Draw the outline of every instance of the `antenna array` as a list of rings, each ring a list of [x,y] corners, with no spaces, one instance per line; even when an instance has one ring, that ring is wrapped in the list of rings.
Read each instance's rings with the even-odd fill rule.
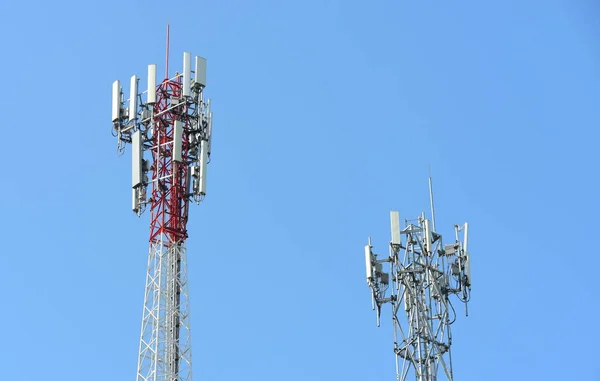
[[[365,249],[366,271],[367,283],[371,289],[372,301],[372,308],[376,310],[378,327],[380,325],[381,309],[385,303],[391,304],[394,333],[394,351],[396,359],[396,379],[404,381],[412,371],[417,381],[437,381],[439,369],[446,380],[453,381],[453,375],[450,349],[452,342],[450,326],[456,320],[456,311],[452,304],[451,295],[465,304],[465,312],[469,314],[466,305],[470,298],[471,281],[470,270],[470,257],[468,251],[468,223],[454,226],[455,238],[451,244],[443,244],[441,235],[433,230],[432,222],[423,214],[414,220],[404,220],[404,228],[400,228],[400,219],[398,211],[392,211],[390,215],[391,223],[391,240],[389,246],[389,256],[383,257],[374,253],[370,237]]]
[[[132,209],[139,217],[150,205],[151,215],[148,263],[137,371],[137,381],[192,380],[191,344],[186,252],[187,225],[190,200],[199,203],[206,195],[206,172],[211,153],[212,119],[210,100],[203,97],[206,83],[206,59],[195,56],[193,71],[190,52],[183,53],[183,71],[165,79],[157,86],[155,64],[148,65],[147,90],[139,92],[139,77],[131,76],[127,101],[119,80],[114,82],[112,88],[112,131],[117,140],[117,153],[123,154],[126,144],[132,144]],[[146,192],[150,186],[150,198]]]

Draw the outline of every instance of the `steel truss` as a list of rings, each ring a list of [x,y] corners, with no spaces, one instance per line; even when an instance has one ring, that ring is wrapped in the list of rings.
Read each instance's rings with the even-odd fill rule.
[[[209,109],[202,96],[202,87],[195,87],[193,97],[181,97],[181,76],[162,82],[157,91],[158,99],[151,111],[151,123],[147,130],[146,149],[151,152],[152,192],[149,202],[151,212],[150,243],[137,371],[137,381],[192,381],[192,361],[186,252],[187,224],[190,199],[199,202],[204,196],[190,190],[193,175],[189,172],[199,160],[200,142],[209,138]],[[180,123],[181,159],[174,161],[176,123]]]
[[[166,79],[156,86],[156,64],[148,65],[147,90],[140,93],[138,88],[139,78],[135,75],[130,79],[129,98],[126,102],[119,80],[113,82],[112,101],[112,133],[117,139],[117,153],[123,154],[126,144],[132,144],[132,211],[140,216],[148,207],[151,211],[148,259],[137,369],[137,381],[192,381],[192,359],[186,247],[188,214],[190,202],[201,203],[206,193],[206,172],[211,150],[212,118],[209,99],[204,100],[204,90],[206,82],[206,59],[196,55],[192,71],[191,52],[183,52],[183,71],[168,79],[169,28],[167,27]],[[146,161],[144,153],[152,158]]]
[[[453,381],[451,350],[452,338],[450,326],[456,320],[456,313],[449,296],[455,294],[460,301],[467,303],[470,293],[470,287],[468,255],[466,249],[466,237],[461,243],[459,235],[467,230],[467,224],[461,226],[455,225],[456,241],[452,244],[443,246],[442,236],[430,229],[430,222],[423,215],[415,220],[405,220],[405,227],[399,231],[403,242],[390,242],[389,257],[380,260],[371,250],[371,243],[366,247],[367,263],[367,280],[372,292],[373,303],[377,310],[378,325],[382,306],[387,303],[391,304],[394,335],[394,350],[396,362],[396,381],[406,381],[411,373],[417,381],[436,381],[441,379]],[[396,228],[392,222],[392,229]]]
[[[169,380],[186,381],[192,381],[192,361],[190,319],[186,251],[185,243],[160,241],[151,245],[148,258],[148,271],[147,271],[140,344],[137,371],[137,381]]]

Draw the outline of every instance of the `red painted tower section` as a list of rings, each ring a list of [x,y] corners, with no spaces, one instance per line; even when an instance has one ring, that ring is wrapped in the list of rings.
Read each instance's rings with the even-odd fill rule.
[[[188,218],[189,202],[188,185],[189,157],[189,141],[188,136],[191,130],[190,122],[188,116],[188,107],[186,102],[173,107],[173,100],[181,100],[181,76],[174,80],[164,79],[157,91],[157,102],[154,106],[154,131],[152,131],[152,145],[150,149],[152,157],[152,183],[151,204],[150,243],[156,243],[161,239],[170,243],[183,242],[187,237],[187,231],[186,226]],[[175,138],[175,120],[180,120],[183,127],[181,133],[181,161],[175,161],[173,153]]]

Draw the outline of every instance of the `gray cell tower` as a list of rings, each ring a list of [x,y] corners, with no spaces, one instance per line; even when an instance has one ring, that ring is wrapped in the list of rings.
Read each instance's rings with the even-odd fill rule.
[[[436,230],[430,178],[431,221],[423,214],[414,220],[406,219],[403,228],[400,227],[400,219],[398,211],[391,211],[391,241],[389,245],[389,256],[385,257],[374,253],[370,238],[365,248],[366,270],[367,282],[372,292],[372,307],[377,311],[377,325],[379,326],[382,306],[387,303],[391,304],[394,339],[394,350],[396,361],[396,380],[407,380],[412,373],[416,381],[454,380],[452,368],[451,348],[452,338],[450,327],[456,318],[456,311],[452,304],[454,297],[465,304],[465,312],[469,314],[466,305],[470,298],[471,277],[470,272],[470,259],[468,251],[468,224],[454,225],[455,236],[451,243],[443,244],[442,237]]]

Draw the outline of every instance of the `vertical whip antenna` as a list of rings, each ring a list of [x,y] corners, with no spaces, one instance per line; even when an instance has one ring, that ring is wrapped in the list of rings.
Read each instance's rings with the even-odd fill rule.
[[[165,79],[168,79],[169,77],[169,55],[170,35],[170,26],[171,25],[167,24],[166,39],[166,56],[165,63],[166,61],[165,68]]]
[[[429,179],[429,187],[430,205],[432,221],[432,226],[434,233],[436,230],[435,215],[434,206],[433,191],[432,182],[432,178],[430,168],[428,165]]]

